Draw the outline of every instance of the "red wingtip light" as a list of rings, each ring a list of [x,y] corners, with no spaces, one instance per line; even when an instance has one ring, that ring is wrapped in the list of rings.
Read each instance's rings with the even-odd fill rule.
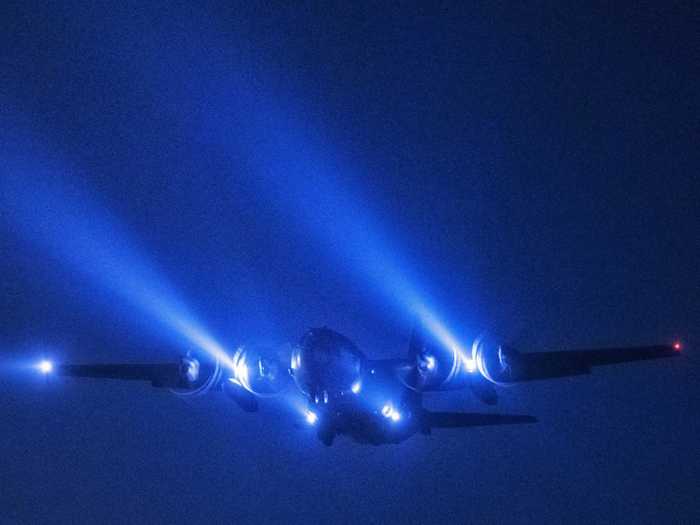
[[[679,343],[675,343],[673,346],[674,349],[676,350],[680,350],[681,348],[681,344]]]

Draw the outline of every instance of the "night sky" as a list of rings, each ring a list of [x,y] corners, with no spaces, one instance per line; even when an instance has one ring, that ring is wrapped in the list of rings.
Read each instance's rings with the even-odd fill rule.
[[[28,2],[5,2],[0,12],[0,350],[4,362],[0,382],[0,523],[99,523],[691,523],[700,514],[700,366],[696,354],[700,333],[700,109],[700,11],[693,2],[661,2],[655,7],[539,3],[528,7],[498,2],[402,3],[341,2],[300,6],[293,2]],[[287,404],[263,403],[259,414],[246,414],[219,392],[188,400],[145,384],[43,377],[31,366],[43,358],[66,363],[172,362],[198,345],[193,330],[229,350],[246,341],[292,346],[310,326],[328,326],[348,336],[371,358],[404,357],[417,307],[430,313],[466,344],[482,333],[528,352],[683,342],[682,357],[594,370],[592,375],[499,388],[499,406],[486,408],[469,391],[425,396],[430,409],[534,415],[539,424],[436,431],[395,445],[361,446],[341,436],[327,449],[310,428],[294,428],[298,415]]]

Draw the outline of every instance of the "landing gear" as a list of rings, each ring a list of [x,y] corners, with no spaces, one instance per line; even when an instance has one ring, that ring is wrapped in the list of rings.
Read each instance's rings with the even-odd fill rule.
[[[334,427],[327,419],[323,418],[319,423],[321,423],[317,429],[317,435],[318,439],[322,441],[326,446],[330,446],[333,442],[336,435],[336,431]]]
[[[334,430],[328,425],[321,425],[317,430],[317,435],[318,439],[322,441],[326,446],[330,446],[333,442],[336,434]]]

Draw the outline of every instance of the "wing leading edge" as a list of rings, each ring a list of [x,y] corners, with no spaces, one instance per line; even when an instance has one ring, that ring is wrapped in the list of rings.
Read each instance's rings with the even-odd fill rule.
[[[155,387],[163,388],[186,389],[192,388],[194,383],[201,379],[210,378],[216,374],[217,364],[198,364],[196,376],[189,375],[187,365],[179,364],[91,364],[89,365],[58,365],[54,367],[55,374],[64,376],[91,378],[149,381]]]
[[[522,354],[508,347],[501,347],[497,355],[483,356],[482,366],[492,380],[498,382],[520,382],[586,374],[590,373],[593,367],[670,357],[680,355],[680,344],[663,345],[585,350],[550,352],[539,352]]]

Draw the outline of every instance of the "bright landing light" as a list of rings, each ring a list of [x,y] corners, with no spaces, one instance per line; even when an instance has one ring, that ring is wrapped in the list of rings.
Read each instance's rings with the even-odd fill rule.
[[[306,417],[308,423],[312,425],[316,422],[318,418],[316,414],[310,411],[308,411]]]
[[[46,360],[44,360],[37,365],[38,370],[43,373],[46,374],[51,372],[53,368],[53,367],[52,363]]]
[[[401,420],[401,415],[394,408],[392,401],[388,401],[386,405],[382,408],[381,412],[384,417],[389,418],[394,422]]]
[[[391,417],[394,412],[393,404],[390,400],[382,409],[381,412],[384,417],[389,418]]]
[[[473,359],[465,359],[464,361],[468,372],[473,372],[477,369],[477,365],[475,360]]]

